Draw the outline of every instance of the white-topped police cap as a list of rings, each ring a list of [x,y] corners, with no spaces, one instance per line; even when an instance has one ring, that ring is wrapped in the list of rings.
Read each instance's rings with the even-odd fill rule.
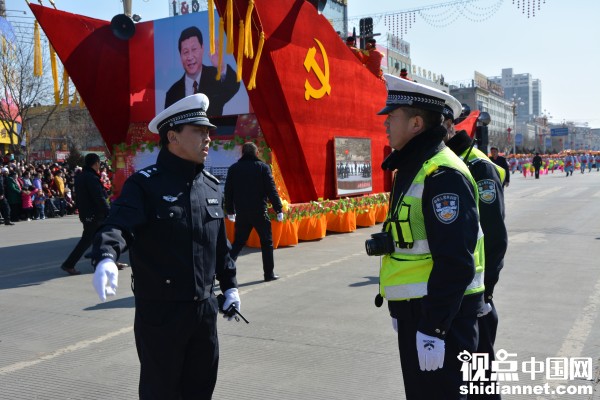
[[[388,91],[386,106],[377,113],[381,115],[387,114],[399,107],[407,107],[418,108],[432,111],[442,113],[445,104],[449,104],[452,110],[456,113],[460,114],[461,107],[460,102],[448,94],[440,90],[415,82],[392,75],[388,74],[384,74]],[[455,108],[457,104],[459,108]],[[455,105],[452,100],[456,103]]]
[[[206,126],[212,129],[216,129],[216,126],[210,123],[206,113],[209,106],[209,98],[204,94],[198,93],[183,98],[170,106],[155,116],[149,124],[149,130],[154,133],[159,133],[165,127],[173,128],[178,125],[185,125],[183,124],[202,126]]]

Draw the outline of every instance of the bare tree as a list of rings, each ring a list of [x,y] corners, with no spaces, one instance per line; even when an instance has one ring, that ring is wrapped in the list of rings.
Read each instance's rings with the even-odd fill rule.
[[[38,76],[34,76],[34,45],[30,31],[15,35],[15,41],[5,41],[0,52],[0,95],[2,99],[0,105],[0,131],[4,134],[8,134],[10,141],[10,151],[14,154],[22,157],[21,143],[33,143],[43,135],[44,130],[48,125],[52,116],[59,106],[48,106],[44,117],[38,114],[34,117],[38,120],[36,131],[27,130],[30,112],[33,108],[42,104],[53,104],[53,85],[48,73]],[[46,46],[41,46],[43,65],[49,65],[48,46],[46,42]]]

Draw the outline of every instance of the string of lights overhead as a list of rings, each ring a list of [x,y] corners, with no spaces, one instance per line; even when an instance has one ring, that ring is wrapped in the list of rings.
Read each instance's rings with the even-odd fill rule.
[[[354,16],[348,19],[349,25],[356,24],[361,19],[372,18],[375,26],[382,22],[390,34],[402,38],[420,20],[435,28],[447,27],[462,17],[472,22],[480,22],[490,19],[500,8],[505,0],[459,0],[436,4],[405,10],[358,16]],[[546,0],[511,0],[524,15],[526,11],[528,18],[534,17]]]

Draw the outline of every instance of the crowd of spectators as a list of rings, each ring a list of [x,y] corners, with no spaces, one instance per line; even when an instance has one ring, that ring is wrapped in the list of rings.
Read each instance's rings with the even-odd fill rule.
[[[0,210],[0,222],[9,225],[22,221],[43,220],[47,218],[58,218],[78,213],[76,206],[75,177],[83,169],[79,166],[72,168],[66,163],[49,163],[17,161],[3,160],[0,167],[0,193],[4,192],[4,199],[0,194],[0,202],[5,202],[9,207],[9,212],[3,204]],[[110,195],[111,185],[110,170],[106,164],[102,162],[100,172],[101,180],[105,189]],[[10,215],[5,215],[7,210]]]

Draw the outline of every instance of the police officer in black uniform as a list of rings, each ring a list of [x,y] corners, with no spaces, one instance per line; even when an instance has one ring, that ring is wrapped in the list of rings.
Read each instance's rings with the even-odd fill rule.
[[[145,168],[130,176],[123,186],[122,194],[112,205],[109,216],[94,238],[92,261],[95,266],[94,286],[101,300],[116,293],[118,273],[115,263],[124,251],[129,250],[132,270],[132,284],[136,306],[134,330],[137,350],[141,365],[139,393],[141,399],[211,399],[216,382],[219,356],[216,322],[218,303],[213,291],[216,277],[225,296],[224,310],[233,305],[240,310],[235,264],[229,256],[230,245],[226,237],[222,199],[217,179],[203,169],[210,145],[209,130],[215,129],[206,116],[209,103],[205,94],[195,94],[182,99],[163,111],[150,122],[149,129],[159,134],[161,147],[156,164]]]
[[[490,365],[487,366],[488,372],[491,367],[491,361],[495,360],[494,346],[498,323],[498,315],[493,300],[494,289],[499,279],[499,275],[504,265],[504,258],[508,244],[507,230],[504,222],[505,214],[503,183],[505,172],[501,166],[494,163],[484,154],[473,146],[473,141],[463,129],[455,133],[453,127],[454,114],[450,108],[444,108],[444,117],[448,133],[446,145],[465,161],[473,177],[477,183],[479,194],[479,207],[480,223],[484,234],[485,266],[484,282],[485,286],[484,299],[486,303],[484,309],[478,316],[479,339],[477,353],[485,353],[489,354]],[[500,399],[500,394],[479,394],[469,396],[469,398],[477,398]]]
[[[380,275],[380,294],[387,299],[394,328],[397,332],[402,371],[407,399],[440,400],[465,399],[458,388],[464,384],[461,371],[462,362],[456,357],[464,350],[474,353],[477,346],[477,315],[483,307],[482,261],[477,261],[473,254],[482,246],[476,203],[476,190],[471,176],[461,160],[444,145],[443,141],[446,131],[442,124],[442,110],[446,99],[452,99],[456,109],[460,109],[460,103],[446,93],[387,74],[388,98],[385,108],[378,113],[388,115],[385,124],[390,146],[395,150],[384,160],[382,167],[396,172],[393,186],[389,219],[386,229],[397,224],[396,233],[392,251],[383,257]],[[404,215],[400,212],[405,206],[408,210]]]

